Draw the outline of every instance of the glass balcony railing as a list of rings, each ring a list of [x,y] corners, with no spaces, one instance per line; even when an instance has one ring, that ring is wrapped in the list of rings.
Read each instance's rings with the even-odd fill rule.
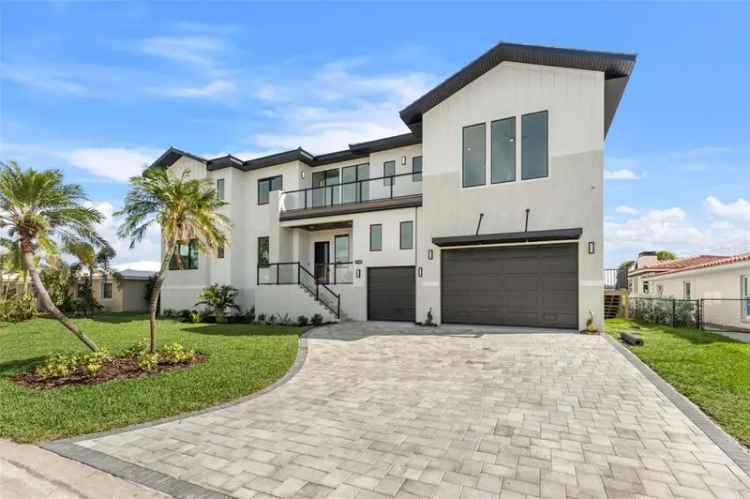
[[[281,197],[281,211],[315,208],[321,208],[346,204],[389,199],[418,194],[422,193],[422,173],[408,173],[329,185],[284,192]]]

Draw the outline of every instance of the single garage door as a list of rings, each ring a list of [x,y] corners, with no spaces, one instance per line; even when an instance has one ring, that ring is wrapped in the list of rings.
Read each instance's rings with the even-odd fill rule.
[[[406,267],[370,267],[367,274],[368,310],[368,320],[401,321],[415,322],[415,271],[413,266]]]
[[[446,250],[442,252],[442,271],[441,287],[442,321],[448,323],[488,324],[516,326],[578,328],[578,260],[576,244],[559,244]]]

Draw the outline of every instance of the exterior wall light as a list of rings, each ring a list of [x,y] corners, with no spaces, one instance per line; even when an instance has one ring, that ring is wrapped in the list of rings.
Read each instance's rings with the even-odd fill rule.
[[[595,255],[595,243],[594,241],[590,241],[589,243],[588,241],[588,253],[593,255],[594,253]]]
[[[403,155],[401,159],[401,165],[406,165],[406,163],[407,159],[405,155]]]
[[[420,279],[423,275],[423,268],[420,266],[418,269],[418,277],[420,277]]]
[[[433,249],[428,249],[428,260],[433,260],[434,256],[434,254]]]
[[[356,277],[357,279],[361,278],[361,269],[357,268],[356,271]]]

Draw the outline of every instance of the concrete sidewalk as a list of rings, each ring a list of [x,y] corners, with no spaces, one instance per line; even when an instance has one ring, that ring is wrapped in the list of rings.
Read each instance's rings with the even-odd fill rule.
[[[0,439],[0,498],[5,499],[26,499],[49,498],[60,499],[97,498],[128,499],[132,498],[147,499],[166,499],[170,496],[118,478],[80,463],[63,458],[33,445],[21,445]]]

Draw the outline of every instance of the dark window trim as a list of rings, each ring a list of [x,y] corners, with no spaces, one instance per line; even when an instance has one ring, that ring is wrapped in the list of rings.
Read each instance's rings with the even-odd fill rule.
[[[377,252],[382,251],[383,243],[383,239],[382,224],[370,224],[369,229],[369,252]],[[373,245],[372,228],[376,226],[380,228],[380,249],[373,249]]]
[[[264,205],[269,204],[270,198],[270,192],[274,192],[271,189],[271,184],[273,180],[277,178],[281,178],[281,184],[278,190],[283,191],[283,175],[275,175],[257,180],[257,205]],[[261,202],[261,198],[260,194],[261,190],[261,185],[265,182],[269,182],[269,200],[265,202]]]
[[[188,250],[187,258],[181,258],[182,268],[177,267],[177,259],[181,246],[186,244],[182,241],[175,242],[175,251],[172,256],[169,266],[169,270],[179,271],[188,270],[199,270],[199,260],[200,256],[198,252],[196,239],[193,239],[187,242]],[[191,248],[195,248],[195,262],[191,257],[192,253]]]
[[[222,245],[217,248],[217,258],[220,259],[224,259],[225,255],[225,249],[224,245]]]
[[[112,282],[104,281],[102,284],[102,300],[106,300],[113,299],[113,284]],[[108,297],[106,291],[106,290],[109,285],[110,292]]]
[[[270,236],[258,236],[257,239],[256,257],[257,263],[256,261],[258,267],[264,266],[268,266],[270,263]],[[261,262],[261,243],[260,245],[261,240],[268,240],[268,251],[269,255],[268,257],[268,261],[264,263]]]
[[[394,160],[383,161],[383,186],[391,186],[394,181],[393,177],[396,175],[397,169],[396,161]],[[386,167],[391,165],[389,164],[393,164],[393,173],[389,175],[386,172]]]
[[[490,122],[490,184],[495,185],[514,182],[518,182],[518,150],[518,129],[519,131],[517,116],[514,115],[504,118],[497,119]],[[511,119],[515,121],[514,153],[514,162],[513,179],[509,180],[501,181],[496,182],[492,180],[492,154],[493,150],[492,143],[492,125],[497,122]]]
[[[349,234],[340,234],[334,236],[334,242],[333,253],[334,253],[333,257],[334,263],[350,263],[351,257],[351,239]],[[344,238],[348,239],[347,255],[346,260],[339,262],[337,260],[337,242],[339,238]]]
[[[422,181],[423,169],[423,164],[422,157],[423,156],[419,155],[417,156],[413,156],[412,159],[412,180],[413,182],[417,182]],[[415,162],[416,158],[420,160],[421,168],[418,173],[415,170]]]
[[[461,148],[461,168],[462,188],[471,188],[485,186],[487,185],[487,136],[487,131],[486,122],[480,122],[462,127]],[[475,127],[480,125],[484,127],[484,134],[483,134],[485,143],[484,160],[484,176],[485,178],[483,183],[467,186],[465,182],[464,157],[465,148],[464,145],[464,133],[467,128]]]
[[[222,178],[218,178],[216,181],[216,187],[217,199],[221,201],[225,200],[225,180],[222,176]],[[221,190],[219,190],[219,184],[221,184]]]
[[[521,140],[521,180],[523,181],[544,179],[550,177],[550,151],[549,144],[550,142],[549,137],[550,133],[549,120],[549,110],[542,110],[534,112],[522,114],[520,122]],[[538,177],[534,177],[528,178],[524,177],[523,162],[523,139],[524,135],[523,124],[523,118],[527,116],[532,116],[543,113],[546,115],[546,129],[547,133],[546,140],[546,155],[545,159],[546,165],[546,175]]]
[[[412,219],[408,221],[401,221],[399,227],[399,250],[414,250],[414,240],[415,236],[414,231],[414,223]],[[404,224],[410,224],[412,229],[411,230],[410,247],[403,247],[403,239],[402,235]]]

